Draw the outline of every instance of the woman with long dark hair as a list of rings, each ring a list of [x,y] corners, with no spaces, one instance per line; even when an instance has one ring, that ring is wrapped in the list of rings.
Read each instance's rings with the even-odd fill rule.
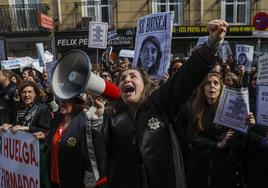
[[[218,106],[220,96],[223,86],[220,73],[212,72],[211,71],[199,87],[193,102],[193,118],[192,123],[188,128],[189,141],[191,146],[189,157],[188,174],[190,188],[206,188],[210,187],[225,188],[243,187],[243,174],[241,168],[241,162],[239,154],[242,150],[244,145],[245,137],[231,129],[217,124],[213,122],[216,110]],[[249,113],[248,118],[248,124],[253,125],[256,123],[252,113]]]
[[[212,68],[215,62],[215,57],[216,47],[224,38],[227,26],[227,22],[220,20],[215,20],[209,23],[208,28],[210,35],[209,42],[205,44],[194,52],[185,65],[173,76],[159,88],[155,89],[154,84],[147,73],[141,69],[130,69],[123,71],[119,77],[119,86],[121,90],[121,97],[115,107],[115,111],[104,118],[104,122],[103,129],[108,150],[107,157],[107,176],[109,188],[173,188],[186,188],[182,158],[172,125],[173,121],[183,105],[188,98],[198,86],[200,82]]]

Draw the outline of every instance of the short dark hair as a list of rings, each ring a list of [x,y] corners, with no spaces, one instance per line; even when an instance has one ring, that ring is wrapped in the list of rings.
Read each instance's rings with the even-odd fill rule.
[[[10,70],[2,69],[0,71],[1,71],[4,76],[5,76],[10,80],[12,76],[11,73],[11,71]]]
[[[18,88],[19,92],[19,93],[21,97],[21,94],[24,89],[24,88],[28,87],[28,86],[33,88],[36,95],[36,99],[35,97],[34,102],[38,102],[40,98],[40,90],[36,83],[32,81],[26,80],[24,80],[19,86],[19,90]]]

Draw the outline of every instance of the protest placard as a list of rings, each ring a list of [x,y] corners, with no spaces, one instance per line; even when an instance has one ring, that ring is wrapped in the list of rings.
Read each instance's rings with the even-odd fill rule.
[[[0,62],[2,60],[6,60],[7,58],[6,46],[6,42],[5,38],[0,36]]]
[[[45,67],[46,60],[45,57],[44,52],[45,54],[44,50],[44,46],[43,43],[36,43],[37,52],[39,61],[39,66],[41,67]]]
[[[9,131],[7,132],[0,132],[0,188],[20,187],[21,188],[40,188],[39,157],[39,141],[31,134],[23,131],[19,131],[14,134]]]
[[[24,56],[26,57],[9,58],[8,60],[3,60],[1,63],[1,69],[11,70],[14,69],[18,69],[26,67],[31,67],[33,65],[39,65],[39,59],[34,59],[28,56]]]
[[[151,14],[140,18],[137,23],[137,28],[135,48],[135,53],[133,63],[133,67],[141,67],[145,70],[154,78],[159,78],[164,76],[167,72],[170,61],[172,30],[173,24],[174,12],[164,12],[162,13]]]
[[[232,58],[232,52],[228,41],[225,40],[225,42],[224,40],[219,50],[219,55],[222,59],[224,63],[226,63],[228,58],[229,57],[231,56]]]
[[[251,71],[252,61],[253,63],[253,58],[254,46],[246,45],[242,45],[238,44],[240,45],[236,45],[236,56],[237,64],[239,65],[243,65],[245,67],[245,71]]]
[[[243,133],[246,133],[248,128],[246,120],[249,112],[249,104],[248,89],[246,88],[237,89],[235,88],[231,88],[224,86],[221,94],[219,103],[214,119],[214,123],[228,127]]]
[[[91,21],[89,24],[89,30],[88,43],[88,47],[91,48],[98,48],[103,49],[107,48],[107,39],[108,27],[108,23],[106,22],[97,22]]]
[[[258,124],[263,125],[268,127],[268,85],[258,85],[257,88],[257,101],[256,110],[257,114],[256,116],[256,120]]]
[[[268,54],[265,54],[259,57],[258,66],[257,78],[257,82],[258,86],[260,84],[268,84]]]

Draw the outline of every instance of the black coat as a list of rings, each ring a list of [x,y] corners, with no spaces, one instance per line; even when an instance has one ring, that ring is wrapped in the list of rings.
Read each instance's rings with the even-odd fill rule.
[[[248,164],[247,173],[248,188],[268,187],[266,186],[268,186],[267,179],[266,179],[268,175],[268,165],[267,161],[268,155],[268,147],[267,145],[265,146],[261,144],[262,140],[262,139],[266,138],[266,135],[268,131],[268,128],[263,126],[257,125],[256,124],[253,128],[249,129],[248,135],[247,146],[247,153],[248,157],[247,164]]]
[[[92,172],[90,161],[87,148],[86,139],[86,127],[89,126],[87,118],[84,113],[80,113],[74,117],[69,125],[66,129],[61,138],[59,142],[58,154],[59,168],[59,173],[61,185],[62,188],[83,188],[84,186],[83,180],[84,176],[85,170]],[[104,177],[104,161],[105,157],[104,140],[100,133],[96,130],[92,129],[92,135],[94,150],[97,160],[100,177]],[[51,144],[56,131],[59,125],[60,119],[59,113],[57,113],[55,118],[52,123],[51,128],[49,136],[49,163],[50,165],[51,150]],[[74,145],[71,145],[73,141]],[[50,166],[49,167],[49,173],[50,171]]]
[[[152,94],[148,102],[140,106],[135,114],[131,114],[127,107],[121,104],[114,115],[105,119],[104,129],[106,137],[106,141],[108,150],[107,162],[108,184],[108,188],[164,188],[175,188],[185,186],[184,173],[182,161],[182,157],[179,155],[178,146],[174,137],[171,137],[170,126],[170,122],[172,122],[187,99],[197,87],[212,67],[214,60],[214,55],[204,46],[191,56],[186,64],[175,75]]]
[[[242,163],[240,154],[243,150],[244,145],[245,137],[237,132],[228,140],[227,144],[224,148],[220,149],[216,148],[217,143],[222,139],[229,128],[214,124],[213,122],[215,114],[215,112],[206,102],[203,117],[203,122],[204,130],[197,131],[193,122],[189,125],[188,130],[189,142],[191,143],[191,147],[189,155],[189,164],[187,165],[188,169],[188,182],[189,188],[206,188],[210,187],[221,188],[227,188],[242,187],[243,183],[243,172],[241,164]]]
[[[25,113],[25,107],[20,105],[16,107],[15,112],[13,115],[13,125],[19,124],[20,125],[30,126],[29,127],[29,132],[34,133],[34,132],[43,131],[45,132],[49,130],[50,129],[51,115],[47,105],[41,104],[39,103],[38,102],[36,111],[32,119],[26,123],[25,117],[23,113]]]

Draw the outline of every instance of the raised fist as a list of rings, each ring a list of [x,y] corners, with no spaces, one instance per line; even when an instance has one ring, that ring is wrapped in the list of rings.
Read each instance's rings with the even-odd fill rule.
[[[215,46],[216,44],[217,43],[223,40],[225,36],[227,31],[228,23],[223,20],[217,19],[215,20],[213,20],[208,23],[208,27],[209,37],[208,39],[211,46]]]

